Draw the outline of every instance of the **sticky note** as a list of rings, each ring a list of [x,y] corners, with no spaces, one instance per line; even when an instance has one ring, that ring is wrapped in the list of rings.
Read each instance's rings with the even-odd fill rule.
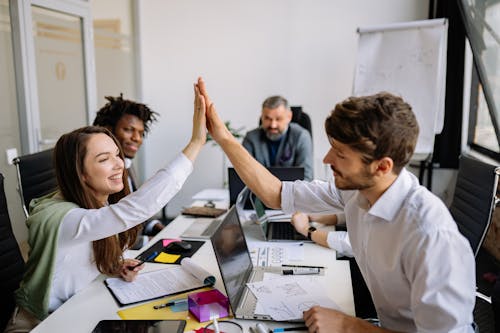
[[[163,239],[162,242],[163,247],[165,247],[169,245],[170,243],[180,241],[180,239]]]
[[[182,255],[174,254],[170,254],[163,252],[161,252],[154,260],[155,262],[166,263],[175,263],[181,256]]]

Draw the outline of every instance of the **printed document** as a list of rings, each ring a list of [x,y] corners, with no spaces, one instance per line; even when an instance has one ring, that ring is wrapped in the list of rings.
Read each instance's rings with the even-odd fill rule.
[[[148,300],[168,295],[212,285],[215,283],[215,278],[189,258],[184,258],[179,265],[169,267],[165,269],[163,269],[139,274],[134,282],[127,282],[120,278],[109,278],[105,280],[107,286],[118,301],[122,305]]]

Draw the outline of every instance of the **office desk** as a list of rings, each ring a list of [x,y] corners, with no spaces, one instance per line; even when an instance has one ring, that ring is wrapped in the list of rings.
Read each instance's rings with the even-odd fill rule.
[[[120,308],[103,283],[105,276],[100,276],[86,288],[71,298],[32,331],[36,333],[70,332],[79,333],[89,333],[101,319],[120,319],[117,312]],[[326,287],[326,294],[337,303],[344,312],[351,315],[355,314],[349,266],[348,261],[335,261],[335,252],[314,244],[304,244],[304,264],[327,266],[326,273],[329,283]],[[217,278],[215,288],[225,292],[215,256],[210,241],[207,241],[195,254],[192,258],[201,266]],[[148,247],[161,238],[173,238],[179,236],[195,219],[180,215],[149,242]],[[244,227],[247,241],[259,242],[255,227],[248,222],[244,222]],[[145,271],[165,268],[165,264],[146,263]],[[256,321],[237,320],[245,328],[244,332],[248,332],[248,326],[255,326]],[[135,257],[140,251],[128,251],[127,257]],[[282,327],[287,325],[276,323],[268,323],[268,327]]]

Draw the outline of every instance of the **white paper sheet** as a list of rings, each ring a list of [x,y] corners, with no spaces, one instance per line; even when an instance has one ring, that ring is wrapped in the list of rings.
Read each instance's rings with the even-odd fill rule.
[[[120,278],[110,278],[106,279],[107,285],[121,304],[128,304],[151,299],[183,291],[201,287],[215,282],[215,278],[194,262],[189,257],[182,260],[181,265],[167,267],[169,268],[139,274],[134,282],[127,282]]]
[[[266,274],[263,281],[246,284],[258,300],[257,311],[269,315],[276,321],[299,320],[303,318],[303,312],[316,305],[339,310],[338,305],[332,300],[323,295],[324,287],[320,277],[304,276],[283,276],[274,274],[268,275]]]

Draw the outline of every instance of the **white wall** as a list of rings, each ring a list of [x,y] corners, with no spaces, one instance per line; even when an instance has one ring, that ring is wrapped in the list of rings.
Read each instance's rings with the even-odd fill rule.
[[[335,104],[350,95],[357,51],[357,27],[395,22],[425,19],[428,11],[428,0],[355,0],[351,1],[329,0],[304,1],[300,0],[266,0],[246,1],[224,0],[201,1],[189,0],[170,1],[158,0],[140,0],[139,26],[141,39],[143,100],[161,114],[159,123],[154,126],[144,145],[145,175],[150,176],[184,147],[190,136],[193,93],[192,84],[199,75],[203,76],[219,113],[235,127],[245,126],[248,131],[257,125],[261,102],[271,94],[280,94],[286,97],[292,105],[302,105],[311,116],[313,124],[315,176],[321,179],[327,177],[321,161],[329,146],[323,131],[323,121]],[[202,188],[222,186],[222,154],[219,148],[208,144],[199,157],[193,173],[182,190],[167,207],[169,215],[176,215],[182,206],[190,203],[190,197]]]

